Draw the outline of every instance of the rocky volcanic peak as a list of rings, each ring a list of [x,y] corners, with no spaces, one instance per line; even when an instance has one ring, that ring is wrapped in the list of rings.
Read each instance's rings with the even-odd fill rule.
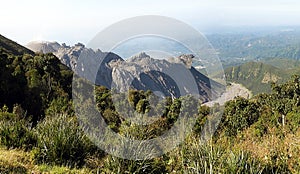
[[[110,68],[112,68],[112,84],[111,88],[117,89],[118,91],[125,92],[129,89],[132,88],[140,90],[145,90],[158,91],[165,96],[175,97],[179,97],[188,94],[192,94],[199,95],[199,98],[203,101],[208,101],[214,96],[218,96],[222,91],[222,85],[210,79],[196,70],[192,67],[190,62],[193,57],[192,55],[184,55],[177,58],[172,58],[175,60],[173,62],[167,61],[163,59],[154,59],[144,53],[140,54],[129,59],[125,61],[121,60],[115,61],[109,63]],[[212,86],[212,83],[215,88],[211,90]]]
[[[151,57],[144,52],[142,52],[138,54],[131,57],[129,60],[134,61],[136,59],[149,58]]]
[[[35,52],[50,53],[56,52],[61,46],[60,44],[56,42],[40,41],[35,41],[31,42],[24,46],[31,50]]]
[[[93,49],[87,48],[86,48],[84,44],[80,43],[78,43],[73,46],[69,46],[64,43],[60,45],[60,44],[56,42],[39,41],[37,42],[31,42],[26,45],[28,48],[36,52],[48,53],[52,53],[59,58],[61,62],[70,68],[74,71],[75,71],[77,64],[79,58],[82,52],[88,53],[89,57],[101,57],[105,56],[105,53],[101,52],[99,49],[95,51]]]
[[[168,67],[169,67],[170,63],[170,62],[164,59],[156,59],[152,58],[148,55],[145,53],[143,52],[141,53],[126,60],[127,61],[123,63],[123,66],[129,65],[133,65],[134,64],[143,68],[144,71],[147,71],[155,69],[159,71],[163,71],[163,68]]]
[[[79,43],[71,47],[66,45],[67,44],[62,44],[62,46],[55,52],[53,52],[61,61],[63,63],[69,67],[73,70],[75,70],[77,63],[77,61],[79,57],[83,50],[87,50],[91,52],[95,52],[91,49],[87,49],[83,44]]]
[[[168,61],[174,63],[182,63],[187,67],[185,68],[191,69],[192,65],[192,60],[193,62],[194,55],[190,54],[182,54],[184,55],[180,55],[180,56],[175,58],[173,57],[169,58]]]
[[[61,61],[63,63],[69,67],[79,75],[98,85],[104,86],[110,89],[114,88],[121,92],[125,92],[132,88],[140,90],[150,90],[154,92],[156,91],[164,96],[169,96],[175,98],[189,94],[199,95],[199,98],[203,101],[210,101],[213,97],[221,94],[224,90],[222,85],[210,79],[196,70],[192,65],[193,55],[182,55],[176,58],[171,58],[167,60],[163,59],[154,59],[145,53],[143,52],[126,60],[126,61],[114,53],[86,48],[83,44],[79,43],[72,46],[68,46],[65,44],[60,45],[57,43],[51,42],[43,42],[41,47],[37,48],[47,52],[51,52],[57,56]],[[32,46],[33,44],[28,44]]]

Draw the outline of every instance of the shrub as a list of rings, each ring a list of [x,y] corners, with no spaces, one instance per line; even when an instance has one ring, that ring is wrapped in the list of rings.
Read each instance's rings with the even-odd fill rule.
[[[54,115],[58,113],[63,114],[63,113],[67,113],[69,115],[73,115],[74,113],[74,109],[72,105],[72,102],[66,97],[59,97],[57,98],[52,100],[45,112],[46,115]]]
[[[230,101],[226,103],[222,123],[223,121],[223,127],[225,130],[225,134],[229,136],[234,136],[238,133],[242,131],[246,128],[247,128],[257,121],[259,117],[259,111],[257,110],[258,106],[256,103],[240,97],[238,97],[234,100]]]
[[[286,117],[286,118],[288,125],[287,125],[292,132],[294,133],[299,129],[300,119],[300,113],[298,112],[293,111],[293,112],[288,113]]]
[[[31,130],[31,126],[28,121],[27,121],[20,115],[20,112],[10,113],[9,113],[7,108],[4,106],[0,111],[0,143],[8,148],[25,148],[25,150],[31,149],[35,144],[36,142],[36,138],[33,131]],[[14,111],[20,111],[20,108],[17,104],[14,108]]]
[[[71,167],[79,167],[83,165],[85,158],[89,153],[93,147],[83,132],[78,126],[76,121],[74,117],[69,117],[65,114],[52,117],[46,117],[44,121],[38,124],[36,130],[38,139],[37,144],[37,148],[33,152],[34,159],[38,163],[46,163],[60,165],[65,165]]]
[[[142,173],[149,173],[156,174],[167,173],[165,166],[160,158],[148,160],[141,160],[135,161],[137,160],[131,160],[123,159],[116,157],[112,156],[108,156],[104,161],[104,166],[99,170],[104,173],[121,173],[119,174],[128,173],[137,173],[135,174]]]

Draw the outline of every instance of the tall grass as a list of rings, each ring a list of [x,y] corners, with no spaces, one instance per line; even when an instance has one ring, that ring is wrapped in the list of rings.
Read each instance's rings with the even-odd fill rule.
[[[92,152],[92,146],[90,142],[79,127],[74,117],[70,117],[64,114],[49,117],[46,117],[44,121],[38,124],[36,129],[37,137],[37,146],[34,150],[33,153],[35,160],[39,163],[43,163],[59,165],[64,165],[72,167],[79,167],[83,165],[85,159],[90,152]]]

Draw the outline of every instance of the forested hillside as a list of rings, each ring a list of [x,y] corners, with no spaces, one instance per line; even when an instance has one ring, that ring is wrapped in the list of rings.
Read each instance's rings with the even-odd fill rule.
[[[7,39],[2,39],[1,45],[10,45],[0,50],[0,77],[1,81],[0,90],[0,106],[6,105],[8,108],[12,109],[15,104],[21,105],[26,111],[28,116],[32,116],[34,121],[37,121],[45,115],[45,110],[53,100],[60,98],[65,98],[69,100],[71,96],[71,88],[72,72],[65,66],[52,54],[34,54],[25,48],[10,41],[9,44],[5,44]],[[15,50],[26,50],[23,54]]]

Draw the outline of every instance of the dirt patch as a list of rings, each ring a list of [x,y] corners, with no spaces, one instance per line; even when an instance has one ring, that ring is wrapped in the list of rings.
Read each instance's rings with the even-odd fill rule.
[[[221,95],[220,97],[215,100],[206,103],[203,105],[212,106],[217,103],[221,104],[219,105],[225,105],[223,104],[227,101],[233,100],[235,97],[239,96],[242,97],[247,98],[247,99],[252,97],[252,95],[251,91],[244,87],[243,85],[234,83],[229,83],[231,84],[226,87],[226,92]]]

